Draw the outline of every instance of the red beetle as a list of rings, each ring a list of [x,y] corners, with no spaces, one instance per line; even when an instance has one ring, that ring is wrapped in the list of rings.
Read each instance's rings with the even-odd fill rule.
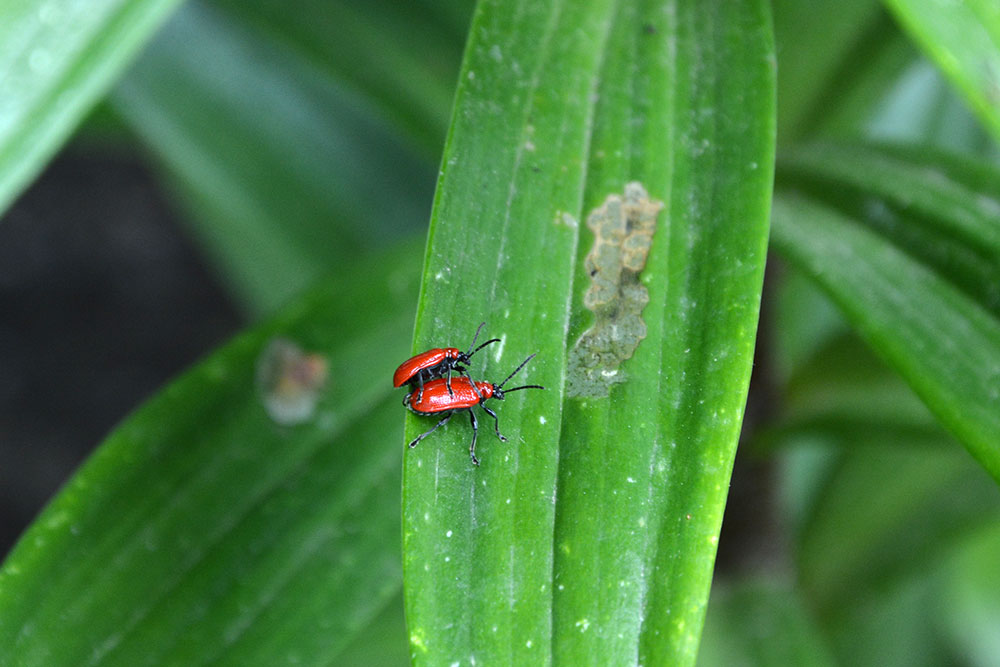
[[[462,373],[472,382],[465,368],[459,364],[468,364],[473,355],[487,345],[500,341],[500,339],[492,339],[482,344],[477,348],[472,349],[485,322],[482,322],[476,332],[468,353],[462,351],[457,348],[435,348],[412,357],[399,366],[393,375],[393,387],[399,387],[409,382],[411,392],[417,386],[420,392],[419,398],[422,398],[425,382],[445,375],[449,398],[453,396],[451,377],[452,371]]]
[[[472,463],[478,466],[479,462],[474,453],[478,432],[478,424],[472,408],[478,404],[494,419],[496,436],[502,441],[506,442],[506,438],[500,433],[497,414],[485,405],[485,401],[492,398],[503,400],[506,393],[523,389],[532,388],[545,389],[539,385],[526,385],[505,390],[501,388],[536,355],[532,354],[523,362],[499,385],[486,382],[476,382],[467,377],[457,377],[449,389],[446,379],[440,378],[432,380],[424,386],[422,396],[420,390],[413,390],[404,400],[404,404],[415,414],[425,416],[440,414],[445,415],[433,428],[419,436],[409,443],[409,447],[413,448],[424,438],[448,422],[455,412],[463,410],[468,411],[473,429],[473,436],[470,448]]]

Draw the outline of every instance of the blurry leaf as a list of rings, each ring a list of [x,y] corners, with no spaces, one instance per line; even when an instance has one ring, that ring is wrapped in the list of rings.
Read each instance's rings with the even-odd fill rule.
[[[325,65],[222,12],[192,1],[168,24],[113,95],[114,105],[163,162],[186,194],[197,234],[243,300],[259,313],[271,310],[323,274],[365,250],[422,227],[432,197],[433,163],[410,152],[366,105],[331,79]]]
[[[919,144],[985,158],[997,153],[998,147],[989,133],[970,110],[960,95],[933,64],[923,58],[914,60],[893,85],[884,90],[881,102],[867,124],[867,135],[875,139]]]
[[[177,0],[23,0],[0,3],[0,213],[4,210],[37,173],[177,3]]]
[[[369,0],[362,4],[345,0],[299,0],[291,12],[285,0],[260,0],[250,3],[239,0],[214,0],[214,4],[225,8],[231,15],[250,21],[261,34],[302,58],[351,91],[353,96],[365,101],[373,112],[389,120],[430,159],[437,161],[443,144],[468,23],[474,3],[469,0],[440,0],[400,2],[396,0]]]
[[[734,586],[714,586],[707,614],[698,663],[707,667],[749,665],[760,667],[811,666],[837,665],[803,601],[786,587],[772,581],[746,581]]]
[[[818,350],[849,329],[838,309],[809,277],[779,260],[771,263],[769,270],[777,279],[767,278],[765,302],[770,311],[761,318],[768,327],[760,335],[767,335],[773,357],[771,361],[780,386],[784,386],[790,377],[802,364],[807,363]]]
[[[933,630],[940,624],[940,591],[938,582],[941,560],[972,533],[1000,518],[1000,495],[995,484],[956,449],[920,446],[905,448],[881,445],[875,439],[841,449],[840,462],[827,480],[819,501],[803,523],[798,557],[798,578],[820,621],[831,637],[840,664],[917,665],[954,664],[940,635]]]
[[[921,451],[925,448],[943,449],[953,445],[952,440],[903,380],[853,335],[841,335],[815,350],[811,359],[801,364],[783,388],[778,416],[769,424],[756,430],[752,442],[755,447],[765,445],[781,456],[783,509],[794,535],[807,529],[817,503],[822,501],[827,485],[849,450],[874,446],[895,446],[906,452]]]
[[[994,0],[966,0],[946,3],[927,0],[885,0],[885,4],[893,11],[903,27],[907,30],[964,95],[983,123],[991,129],[996,139],[1000,139],[1000,5]]]
[[[785,184],[793,184],[846,210],[940,273],[996,317],[1000,317],[1000,171],[995,167],[924,148],[887,144],[877,145],[825,143],[796,148],[782,153],[779,162],[779,180]]]
[[[924,442],[931,440],[939,443],[950,440],[926,407],[906,384],[864,345],[852,336],[842,336],[816,351],[813,359],[800,367],[784,388],[780,421],[780,432],[814,432],[825,436],[835,433],[849,444],[854,436],[866,440],[903,438],[902,445],[910,445],[914,439]]]
[[[369,625],[355,636],[351,644],[338,655],[335,664],[350,666],[361,665],[368,667],[388,667],[394,665],[404,667],[409,664],[409,647],[404,616],[403,600],[401,591],[386,606],[383,612],[372,620]]]
[[[412,655],[418,664],[474,660],[478,664],[692,664],[697,649],[721,517],[749,379],[763,268],[773,145],[773,57],[767,8],[764,3],[555,2],[482,3],[474,19],[435,204],[414,348],[465,344],[478,321],[488,321],[487,334],[504,340],[474,360],[473,374],[498,383],[530,353],[540,352],[512,383],[540,383],[546,391],[523,391],[494,404],[509,442],[494,438],[492,420],[480,412],[479,469],[469,464],[469,423],[463,415],[407,453],[404,474],[404,581]],[[592,281],[584,261],[595,240],[582,226],[589,213],[634,180],[664,205],[646,265],[633,289],[649,288],[649,303],[642,312],[646,335],[625,364],[602,375],[622,379],[607,397],[583,367],[572,367],[573,349],[596,319],[581,303]],[[436,420],[411,417],[405,433],[411,438],[433,426]],[[638,323],[622,318],[619,331],[640,338]],[[615,342],[607,352],[619,355],[624,344]],[[615,292],[616,304],[626,307],[625,295]],[[604,220],[614,220],[612,199]]]
[[[388,393],[388,374],[405,349],[405,333],[411,322],[418,248],[410,245],[345,266],[344,278],[325,282],[272,320],[239,337],[177,380],[126,420],[79,471],[22,538],[0,571],[0,656],[15,665],[146,664],[325,664],[351,641],[399,590],[399,398]],[[255,377],[261,353],[276,335],[324,357],[329,377],[311,417],[296,425],[275,423],[267,415]]]
[[[863,446],[848,449],[811,517],[806,521],[799,552],[799,576],[815,605],[826,613],[843,613],[843,608],[855,605],[865,597],[878,597],[890,581],[923,572],[925,567],[973,529],[1000,517],[1000,490],[956,449],[921,446],[904,448],[868,441]]]
[[[822,623],[838,665],[855,665],[913,667],[935,667],[964,664],[964,657],[950,653],[948,644],[937,630],[940,588],[935,571],[926,570],[914,576],[881,585],[871,596],[855,598],[840,616],[830,619],[823,619]]]
[[[877,0],[824,0],[805,2],[794,0],[775,0],[774,5],[775,34],[778,62],[778,96],[779,140],[783,145],[805,137],[832,132],[857,134],[864,120],[884,94],[887,83],[897,78],[905,65],[913,59],[914,50],[900,34]]]
[[[997,585],[997,564],[1000,560],[1000,521],[995,521],[987,529],[967,540],[945,564],[945,579],[940,618],[945,631],[951,635],[955,646],[955,652],[963,657],[967,664],[986,667],[1000,664],[1000,589]]]
[[[855,220],[825,206],[797,196],[783,195],[775,200],[772,239],[776,248],[790,261],[812,276],[833,298],[864,338],[900,373],[934,413],[996,479],[1000,480],[1000,411],[996,410],[1000,394],[1000,324],[995,315],[955,287],[947,275],[941,274]],[[947,223],[950,229],[957,229],[960,223],[954,218]]]

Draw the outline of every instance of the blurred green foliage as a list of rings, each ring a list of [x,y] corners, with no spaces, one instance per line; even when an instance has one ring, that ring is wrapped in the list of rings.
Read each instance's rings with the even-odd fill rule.
[[[69,22],[78,3],[25,0],[0,7],[0,74],[0,131],[0,202],[7,205],[94,104],[101,103],[77,131],[77,151],[113,142],[145,154],[187,213],[185,223],[223,281],[260,324],[165,390],[116,432],[39,520],[0,571],[0,664],[138,664],[151,640],[162,642],[146,661],[253,663],[401,664],[409,655],[398,572],[398,448],[403,428],[383,377],[408,350],[423,239],[473,3],[456,0],[350,2],[193,0],[174,13],[133,63],[135,52],[174,3],[119,0],[95,3],[85,27]],[[703,640],[701,664],[997,665],[1000,652],[1000,495],[996,483],[1000,443],[1000,337],[1000,201],[996,135],[1000,122],[1000,10],[990,2],[776,0],[773,4],[777,68],[779,220],[763,309],[756,373],[770,385],[768,406],[744,422],[743,447],[775,468],[775,519],[783,540],[773,561],[716,577]],[[275,335],[291,336],[331,360],[331,387],[312,424],[279,427],[265,419],[253,381],[253,360]],[[850,277],[888,267],[885,283],[851,281]],[[124,505],[133,511],[116,518],[103,510]],[[64,619],[78,623],[66,641]]]

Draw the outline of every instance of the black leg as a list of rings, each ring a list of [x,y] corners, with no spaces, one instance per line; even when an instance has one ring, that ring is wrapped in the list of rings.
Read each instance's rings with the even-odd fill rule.
[[[446,416],[439,421],[433,428],[419,436],[409,443],[409,447],[412,448],[416,446],[420,441],[448,422],[455,412],[449,412]]]
[[[417,399],[417,403],[421,403],[424,389],[424,371],[420,371],[417,375],[417,380],[419,384],[419,391]]]
[[[501,441],[505,442],[508,440],[499,432],[498,418],[495,412],[488,407],[484,404],[482,404],[482,408],[491,416],[492,416],[495,422],[495,430],[496,434]]]
[[[479,461],[475,455],[475,448],[478,431],[478,425],[473,410],[469,409],[470,418],[473,430],[473,436],[470,448],[470,454],[473,465],[479,466]]]
[[[454,397],[451,384],[451,376],[452,370],[450,366],[446,376],[446,385],[450,398]]]
[[[475,393],[480,404],[485,400],[476,384],[466,370],[465,375],[468,379]]]

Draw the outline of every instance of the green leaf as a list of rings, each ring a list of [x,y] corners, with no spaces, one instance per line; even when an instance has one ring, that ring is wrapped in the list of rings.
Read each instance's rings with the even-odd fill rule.
[[[1000,172],[994,167],[930,149],[888,144],[819,143],[782,152],[778,165],[779,182],[799,188],[833,203],[840,209],[848,211],[944,276],[995,316],[1000,316]]]
[[[822,0],[805,3],[794,0],[775,0],[774,6],[775,37],[779,62],[778,75],[778,93],[779,141],[782,145],[829,130],[858,133],[862,120],[883,95],[886,84],[896,78],[906,64],[913,58],[914,50],[901,36],[877,0]]]
[[[326,664],[399,592],[398,511],[400,407],[387,382],[396,358],[404,354],[416,285],[418,247],[409,245],[346,266],[343,278],[327,281],[266,323],[242,335],[177,380],[128,418],[107,440],[25,534],[0,571],[0,655],[17,665],[144,664]],[[278,423],[268,416],[262,401],[272,394],[259,388],[261,354],[278,335],[326,358],[329,378],[315,405],[295,423]]]
[[[4,210],[38,172],[173,8],[179,0],[94,0],[88,3],[69,0],[31,0],[0,3],[0,110],[0,211]]]
[[[966,0],[956,3],[943,3],[924,0],[885,0],[885,4],[892,10],[902,25],[963,94],[984,125],[991,129],[996,139],[1000,139],[1000,6],[993,0]]]
[[[867,597],[878,597],[887,582],[918,574],[963,536],[1000,516],[1000,503],[995,484],[958,450],[912,441],[910,448],[887,443],[877,435],[851,442],[838,441],[834,432],[830,441],[841,446],[849,445],[833,477],[827,482],[822,498],[805,522],[799,550],[799,576],[815,607],[827,614],[840,613]]]
[[[798,579],[823,625],[830,632],[841,664],[952,664],[955,659],[946,659],[941,640],[933,635],[933,627],[940,624],[941,598],[935,579],[940,575],[942,561],[971,535],[996,522],[1000,512],[1000,500],[995,483],[960,451],[937,446],[928,447],[915,442],[912,447],[887,446],[876,437],[863,441],[837,443],[844,453],[804,525],[798,551]]]
[[[389,238],[409,235],[424,226],[434,178],[433,161],[407,147],[390,127],[371,111],[370,105],[331,77],[326,63],[296,49],[235,15],[192,1],[166,27],[111,96],[115,107],[168,169],[189,204],[194,232],[244,303],[257,313],[269,312],[329,270],[363,251],[378,248]]]
[[[1000,592],[995,584],[996,563],[1000,561],[1000,520],[995,522],[959,546],[954,555],[945,561],[945,587],[940,599],[942,610],[939,618],[946,632],[951,638],[955,647],[955,653],[962,656],[971,665],[995,665],[1000,652],[1000,635],[996,630],[1000,625]]]
[[[285,0],[259,0],[250,4],[239,0],[215,0],[214,5],[226,8],[229,14],[247,20],[271,41],[278,42],[318,68],[366,102],[374,114],[385,117],[408,139],[433,159],[438,159],[445,136],[457,73],[473,3],[459,0],[421,0],[410,2],[391,0],[370,0],[360,5],[348,0],[300,0],[290,12]]]
[[[1000,480],[1000,412],[995,408],[1000,397],[1000,321],[975,297],[964,292],[951,280],[951,276],[873,231],[853,217],[798,195],[783,195],[776,200],[772,238],[775,246],[787,259],[814,278],[828,292],[861,334],[907,381],[942,423],[956,436],[994,477]],[[948,219],[938,218],[919,227],[924,234],[912,241],[928,253],[934,253],[934,241],[949,245],[963,228],[982,244],[990,241],[974,231],[974,223],[962,225],[953,208]],[[979,202],[983,217],[1000,204],[983,194]],[[922,182],[933,193],[932,181],[943,177],[939,173],[926,173]],[[881,214],[886,209],[875,206],[866,221]],[[940,224],[948,233],[934,233]]]
[[[769,441],[780,440],[791,434],[825,437],[835,436],[847,444],[872,440],[893,441],[905,446],[929,442],[941,443],[949,440],[936,420],[911,389],[860,341],[852,336],[842,336],[817,349],[812,359],[800,367],[784,386],[779,419],[756,436]]]
[[[539,353],[514,381],[546,385],[494,403],[507,443],[494,438],[492,419],[484,415],[477,450],[482,466],[469,464],[469,425],[463,414],[408,453],[404,470],[404,582],[412,655],[417,664],[472,660],[485,664],[692,664],[697,650],[721,517],[749,379],[765,252],[774,130],[774,64],[767,7],[764,3],[574,2],[483,3],[474,17],[435,204],[418,316],[415,349],[465,344],[478,322],[488,321],[487,334],[503,340],[474,359],[472,373],[498,383],[530,353]],[[630,182],[639,182],[652,199],[664,201],[644,271],[612,296],[622,318],[596,317],[582,304],[592,280],[585,260],[595,241],[582,222]],[[579,360],[594,340],[583,333],[595,323],[636,337],[641,328],[632,294],[648,288],[649,303],[641,313],[646,337],[620,367],[590,374]],[[434,425],[434,419],[409,417],[406,433],[410,439]],[[609,387],[593,377],[626,379]],[[599,257],[594,263],[614,275],[613,266]],[[604,222],[615,221],[611,200]],[[627,356],[617,343],[608,354]],[[652,217],[653,203],[638,207]]]
[[[381,614],[353,638],[352,643],[337,656],[336,664],[345,665],[372,665],[383,667],[394,665],[404,666],[409,664],[409,645],[407,637],[402,594],[402,590],[392,599]]]
[[[820,628],[812,618],[805,602],[785,585],[775,581],[740,581],[735,585],[713,587],[698,664],[709,666],[749,664],[762,667],[795,665],[802,666],[830,666],[837,664],[825,643]]]

